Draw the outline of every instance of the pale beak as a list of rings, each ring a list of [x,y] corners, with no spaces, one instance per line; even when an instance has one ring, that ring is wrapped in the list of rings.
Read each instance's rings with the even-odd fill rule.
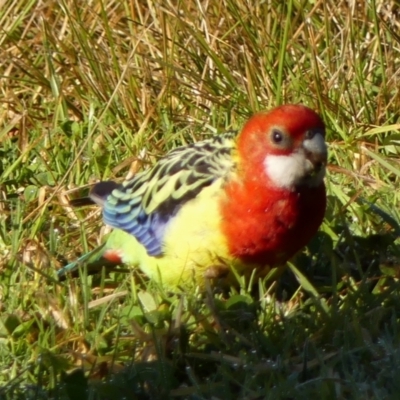
[[[313,174],[317,173],[324,169],[327,163],[327,145],[325,141],[323,132],[320,130],[311,130],[307,132],[306,137],[303,143],[303,146],[307,160],[312,164]]]

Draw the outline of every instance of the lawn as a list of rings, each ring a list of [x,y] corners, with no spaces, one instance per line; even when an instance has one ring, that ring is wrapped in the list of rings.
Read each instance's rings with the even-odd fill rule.
[[[150,0],[140,1],[4,0],[0,7],[0,352],[0,399],[244,399],[400,399],[400,215],[399,211],[400,149],[400,8],[395,1],[254,1],[234,0],[184,1]],[[286,103],[302,103],[318,111],[326,122],[330,162],[327,175],[328,205],[323,226],[308,246],[289,263],[281,278],[249,282],[241,279],[227,291],[215,289],[168,292],[137,271],[123,269],[89,276],[84,265],[78,277],[59,282],[55,270],[100,244],[106,232],[98,207],[71,207],[69,200],[86,194],[90,184],[106,179],[121,180],[153,164],[174,147],[203,139],[229,129],[238,129],[253,112]]]

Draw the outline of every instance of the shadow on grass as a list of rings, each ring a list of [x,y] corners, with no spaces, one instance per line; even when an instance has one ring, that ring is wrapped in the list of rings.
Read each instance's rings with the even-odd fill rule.
[[[249,292],[245,290],[233,291],[228,296],[210,292],[197,299],[184,298],[185,312],[179,311],[179,306],[170,307],[167,313],[144,314],[141,321],[128,321],[134,332],[142,329],[141,334],[131,336],[131,345],[125,346],[123,357],[109,356],[106,361],[95,362],[89,370],[77,369],[67,372],[70,368],[63,358],[46,350],[39,358],[42,366],[36,376],[37,385],[21,386],[18,377],[0,390],[0,399],[174,399],[308,399],[312,397],[328,399],[400,398],[400,286],[398,281],[400,260],[400,248],[395,234],[372,235],[364,238],[353,236],[342,227],[337,227],[343,237],[334,249],[331,237],[322,232],[315,237],[306,250],[293,261],[297,269],[302,271],[300,278],[287,269],[278,281],[269,286],[260,284]],[[144,333],[146,328],[145,346],[152,349],[146,357],[146,350],[137,351],[138,339]],[[48,378],[50,369],[57,378],[51,383]]]

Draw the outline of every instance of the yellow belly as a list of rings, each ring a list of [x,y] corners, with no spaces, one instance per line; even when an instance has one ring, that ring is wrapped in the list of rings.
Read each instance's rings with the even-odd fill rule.
[[[169,287],[185,286],[194,283],[203,286],[205,277],[215,277],[228,271],[232,263],[237,264],[229,255],[226,239],[221,235],[220,226],[219,197],[222,193],[219,189],[220,182],[216,182],[209,187],[204,189],[196,198],[186,203],[173,219],[165,231],[163,243],[163,255],[158,257],[149,256],[146,250],[133,236],[115,229],[110,236],[107,244],[107,248],[120,248],[125,263],[133,267],[138,267],[150,278]]]

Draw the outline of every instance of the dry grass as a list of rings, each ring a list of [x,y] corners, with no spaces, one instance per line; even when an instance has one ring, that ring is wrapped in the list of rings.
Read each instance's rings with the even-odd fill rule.
[[[387,398],[398,395],[398,264],[399,120],[400,8],[392,1],[247,2],[234,0],[173,2],[169,1],[5,1],[0,6],[0,157],[0,293],[1,309],[0,326],[1,398],[65,398],[79,381],[84,394],[86,380],[78,374],[64,379],[64,386],[59,387],[60,372],[83,365],[94,382],[115,371],[119,395],[114,386],[91,385],[92,398],[105,398],[111,387],[116,398],[244,398],[309,398],[317,393],[324,398]],[[326,220],[319,236],[294,264],[305,274],[298,277],[300,286],[289,275],[271,287],[259,287],[260,299],[242,288],[238,294],[233,288],[228,301],[213,293],[204,301],[199,294],[173,295],[160,292],[133,273],[127,276],[116,274],[59,283],[54,279],[56,267],[95,246],[103,235],[97,209],[70,209],[66,199],[82,192],[76,188],[104,178],[120,178],[151,163],[177,145],[198,140],[214,132],[238,127],[251,112],[289,102],[301,102],[319,110],[329,126],[330,172],[327,180],[330,197]],[[276,287],[288,301],[276,302]],[[120,372],[126,364],[133,366],[131,372]],[[54,388],[46,395],[41,388]]]

